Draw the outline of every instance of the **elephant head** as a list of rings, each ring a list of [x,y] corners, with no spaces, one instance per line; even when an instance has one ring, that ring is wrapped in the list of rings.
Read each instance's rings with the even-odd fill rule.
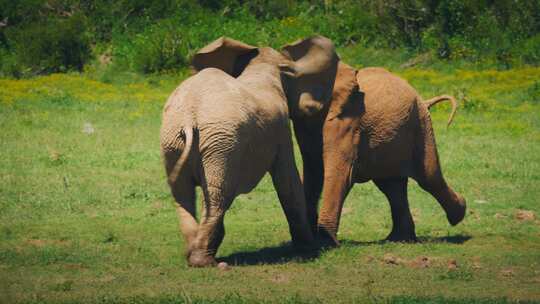
[[[335,51],[335,47],[329,39],[321,36],[313,36],[287,45],[282,48],[282,53],[267,47],[255,47],[227,37],[222,37],[204,47],[195,54],[192,60],[192,65],[196,72],[211,67],[219,69],[234,77],[239,77],[247,69],[257,64],[266,63],[275,67],[275,72],[279,74],[283,90],[287,99],[291,118],[303,119],[311,117],[326,110],[330,102],[339,59]]]
[[[334,46],[330,40],[321,36],[314,36],[303,40],[299,40],[283,47],[281,51],[291,59],[288,63],[280,64],[281,70],[289,79],[285,82],[288,88],[287,93],[289,101],[292,102],[292,117],[309,118],[325,112],[328,108],[331,98],[339,60]]]

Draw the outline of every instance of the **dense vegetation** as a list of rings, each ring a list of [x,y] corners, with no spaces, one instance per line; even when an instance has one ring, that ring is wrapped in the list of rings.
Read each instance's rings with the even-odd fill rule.
[[[540,61],[540,0],[500,0],[496,1],[436,0],[321,1],[263,0],[248,1],[238,0],[148,0],[89,1],[85,0],[0,0],[0,75],[17,77],[72,70],[92,70],[101,69],[147,73],[178,71],[186,66],[190,55],[197,49],[221,35],[227,35],[254,44],[264,44],[276,47],[301,37],[317,33],[330,37],[340,48],[352,45],[366,49],[399,50],[403,58],[429,58],[487,63],[505,68],[527,64],[537,65]]]

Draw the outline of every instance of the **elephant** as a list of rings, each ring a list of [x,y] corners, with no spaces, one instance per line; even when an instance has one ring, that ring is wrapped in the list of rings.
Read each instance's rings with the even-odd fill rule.
[[[457,225],[465,216],[466,200],[448,185],[443,176],[440,164],[429,111],[430,107],[444,100],[452,101],[452,111],[448,124],[452,121],[457,105],[453,96],[443,95],[424,101],[408,82],[382,68],[365,68],[358,71],[340,61],[333,90],[333,96],[327,110],[322,112],[308,123],[304,121],[293,121],[304,164],[304,183],[307,207],[316,210],[322,191],[322,204],[318,218],[318,236],[325,245],[338,246],[337,232],[344,200],[354,183],[364,183],[372,180],[390,203],[392,219],[392,230],[386,239],[390,241],[417,241],[414,224],[410,211],[407,196],[408,177],[416,180],[420,187],[434,196],[444,210],[451,225]]]
[[[200,267],[216,265],[215,255],[224,237],[224,215],[237,195],[250,192],[268,171],[288,222],[293,245],[302,248],[314,248],[313,228],[317,224],[308,218],[303,187],[295,163],[289,119],[307,119],[330,102],[338,61],[334,46],[330,40],[321,36],[314,36],[286,45],[280,52],[268,47],[255,47],[227,37],[221,37],[201,49],[194,55],[191,63],[195,73],[179,85],[164,105],[160,135],[161,152],[169,185],[176,204],[181,230],[187,246],[186,255],[189,266]],[[196,217],[195,186],[201,186],[203,195],[203,211],[198,224]]]

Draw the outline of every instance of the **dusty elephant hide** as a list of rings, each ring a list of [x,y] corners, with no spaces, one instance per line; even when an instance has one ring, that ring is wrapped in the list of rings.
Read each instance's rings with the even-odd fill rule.
[[[254,47],[229,38],[220,38],[199,51],[193,59],[193,66],[198,73],[184,81],[169,98],[164,108],[161,132],[161,148],[170,187],[177,204],[177,210],[180,220],[180,227],[186,242],[188,263],[192,266],[207,266],[216,264],[215,255],[224,235],[223,216],[236,196],[251,191],[258,183],[266,172],[270,173],[288,222],[293,243],[298,246],[308,246],[313,242],[312,228],[315,224],[314,220],[308,220],[302,184],[295,165],[291,134],[288,122],[289,117],[300,119],[310,116],[330,101],[338,61],[332,43],[324,37],[316,36],[286,46],[283,54],[269,48]],[[199,185],[203,191],[204,208],[199,222],[196,221],[194,188]]]
[[[449,187],[442,174],[429,112],[429,107],[448,98],[453,104],[451,120],[455,111],[455,100],[450,96],[439,96],[424,102],[417,92],[404,80],[382,68],[367,68],[357,71],[340,61],[333,93],[333,97],[326,116],[310,124],[295,124],[295,129],[304,161],[305,189],[308,206],[315,209],[322,190],[322,205],[318,220],[319,235],[333,246],[339,244],[336,236],[344,201],[353,184],[366,182],[372,180],[388,199],[391,208],[393,227],[387,239],[394,241],[416,241],[415,230],[407,198],[407,186],[408,178],[413,178],[426,191],[435,197],[445,211],[449,222],[454,225],[460,222],[465,214],[466,203],[462,196]],[[313,132],[319,127],[321,132]]]

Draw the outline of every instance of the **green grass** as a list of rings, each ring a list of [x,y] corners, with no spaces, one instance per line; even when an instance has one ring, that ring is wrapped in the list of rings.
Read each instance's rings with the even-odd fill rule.
[[[160,159],[158,137],[162,104],[179,80],[167,78],[138,79],[134,82],[101,83],[80,75],[56,75],[27,80],[0,80],[0,303],[33,303],[82,302],[95,303],[326,303],[349,302],[412,303],[512,303],[518,301],[540,301],[540,149],[540,101],[538,97],[538,68],[505,71],[459,70],[447,66],[436,70],[421,69],[397,70],[427,98],[437,94],[450,93],[467,97],[452,126],[446,130],[447,107],[442,105],[433,110],[434,125],[443,169],[449,183],[468,199],[468,213],[463,223],[455,227],[449,225],[436,201],[411,181],[410,202],[421,244],[397,244],[380,242],[390,230],[390,211],[384,196],[370,183],[355,186],[347,199],[339,235],[343,245],[310,258],[297,257],[290,246],[288,229],[270,180],[267,176],[253,192],[238,197],[226,216],[226,236],[217,257],[234,265],[230,271],[188,268],[183,256],[183,243]],[[536,219],[519,221],[515,214],[521,209],[534,211]],[[458,266],[450,270],[453,260]]]

